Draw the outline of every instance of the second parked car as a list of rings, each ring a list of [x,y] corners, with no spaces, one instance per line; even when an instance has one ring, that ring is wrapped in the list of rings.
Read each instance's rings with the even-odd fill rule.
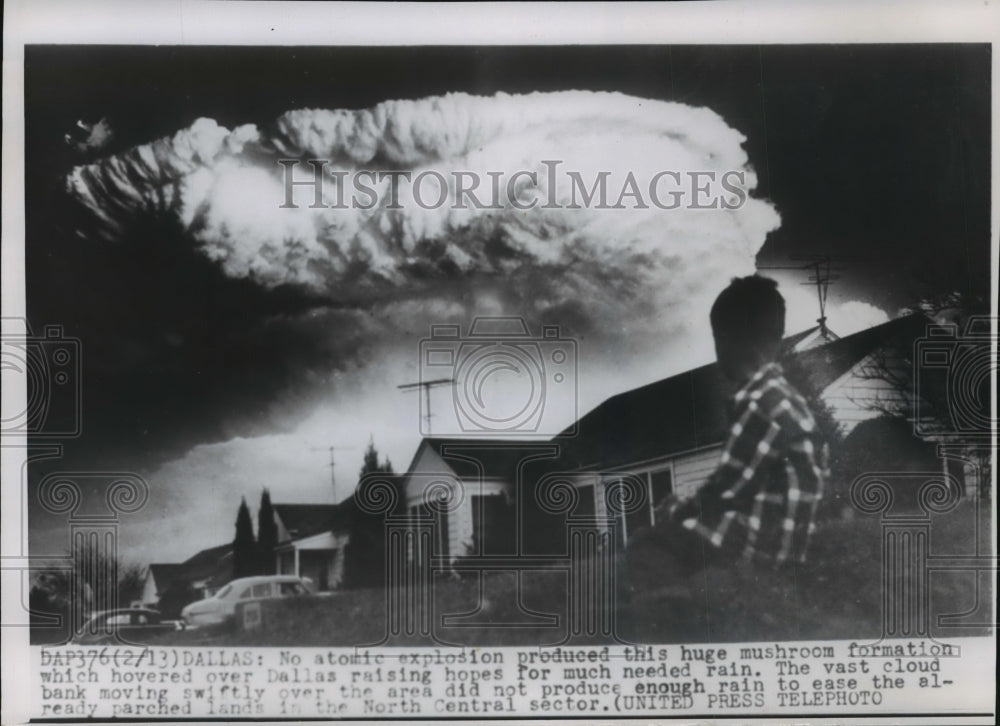
[[[178,621],[162,620],[160,612],[147,608],[122,608],[93,613],[81,629],[74,635],[72,642],[76,644],[105,644],[126,643],[140,641],[145,637],[182,628]]]
[[[234,615],[237,603],[243,601],[299,596],[310,594],[310,589],[305,581],[301,578],[289,575],[271,575],[242,578],[232,581],[210,597],[191,603],[182,609],[181,616],[186,626],[194,626],[220,624],[228,622]]]

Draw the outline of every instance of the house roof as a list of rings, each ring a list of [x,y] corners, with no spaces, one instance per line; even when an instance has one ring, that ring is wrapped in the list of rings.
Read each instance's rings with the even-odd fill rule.
[[[726,406],[737,387],[724,377],[716,363],[711,363],[611,397],[582,417],[577,424],[577,433],[573,437],[568,431],[554,439],[562,448],[562,465],[579,468],[600,467],[612,468],[716,444],[722,441],[727,429]],[[817,391],[823,390],[877,348],[892,342],[909,344],[925,330],[926,318],[920,315],[911,315],[799,352],[794,352],[795,346],[815,332],[814,328],[786,338],[782,345],[787,355]]]
[[[291,540],[302,539],[331,529],[334,516],[340,504],[274,504],[273,508],[288,533]]]
[[[151,563],[148,568],[148,572],[152,577],[158,588],[162,589],[171,583],[177,575],[181,573],[183,566],[181,563]]]
[[[201,551],[182,564],[182,576],[190,582],[203,581],[208,587],[218,587],[232,579],[232,543],[224,544]]]
[[[217,587],[232,579],[232,543],[228,543],[202,550],[180,564],[151,564],[149,568],[159,589],[163,589],[175,583],[190,583],[202,582],[211,587]]]
[[[220,561],[230,559],[232,555],[232,543],[228,543],[199,551],[181,564],[181,571],[185,577],[197,579],[203,576],[211,574],[217,567]]]
[[[423,439],[407,471],[412,472],[424,449],[431,448],[440,456],[457,476],[464,480],[489,479],[493,478],[510,480],[517,464],[534,446],[552,447],[548,442],[516,440],[503,438],[485,439],[437,437]]]

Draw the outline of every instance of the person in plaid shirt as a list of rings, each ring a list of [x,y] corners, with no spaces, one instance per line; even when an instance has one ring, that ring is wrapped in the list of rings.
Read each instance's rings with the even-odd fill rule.
[[[710,313],[719,366],[725,375],[742,386],[732,400],[732,422],[719,464],[707,482],[689,499],[669,497],[656,506],[655,526],[636,533],[629,545],[629,570],[646,569],[659,581],[682,578],[706,566],[733,564],[738,561],[764,562],[774,566],[804,562],[818,504],[822,496],[825,479],[824,446],[819,439],[816,423],[803,396],[787,381],[777,360],[784,333],[785,305],[774,281],[757,275],[735,279],[718,297]]]

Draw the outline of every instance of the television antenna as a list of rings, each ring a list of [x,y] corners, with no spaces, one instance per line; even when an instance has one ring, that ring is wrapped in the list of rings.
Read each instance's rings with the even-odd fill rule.
[[[329,454],[329,461],[328,465],[330,470],[330,478],[333,497],[333,502],[337,503],[337,493],[335,471],[336,462],[335,461],[335,450],[353,450],[358,448],[355,446],[337,446],[331,445],[327,447],[310,447],[310,451],[328,450]]]
[[[816,321],[820,327],[820,335],[824,338],[829,338],[831,334],[827,326],[826,306],[829,286],[841,277],[837,272],[845,270],[843,266],[833,264],[833,258],[828,254],[821,255],[798,255],[788,258],[793,261],[805,261],[802,265],[776,265],[760,266],[758,269],[811,271],[809,277],[802,284],[816,287],[819,316]]]
[[[430,389],[435,386],[454,384],[455,380],[451,378],[443,378],[404,384],[397,386],[397,388],[404,391],[423,389],[425,399],[424,412],[424,418],[426,422],[426,429],[428,437],[431,433],[431,418],[432,420],[431,406]]]

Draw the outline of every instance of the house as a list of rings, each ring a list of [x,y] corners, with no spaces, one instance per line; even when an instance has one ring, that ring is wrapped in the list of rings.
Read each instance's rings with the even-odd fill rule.
[[[598,516],[608,516],[607,504],[615,487],[640,488],[643,507],[615,515],[621,545],[637,528],[654,523],[654,505],[668,492],[687,497],[697,490],[716,468],[728,431],[726,408],[737,387],[723,376],[716,362],[622,393],[607,400],[577,421],[575,437],[559,436],[561,465],[581,475],[576,478],[584,496],[593,497]],[[911,357],[915,341],[926,333],[928,319],[918,314],[902,317],[842,338],[831,334],[817,335],[817,327],[789,337],[783,343],[783,362],[787,376],[808,398],[810,393],[825,406],[840,435],[847,436],[859,423],[885,415],[907,416],[911,396],[898,382],[903,376],[912,381]]]
[[[469,555],[512,555],[520,552],[515,517],[516,483],[524,474],[524,467],[535,459],[552,460],[557,449],[546,442],[507,440],[488,441],[452,438],[424,438],[420,444],[402,480],[405,513],[434,521],[432,553],[451,561]]]
[[[182,567],[181,563],[153,563],[148,566],[144,574],[144,582],[141,597],[141,603],[147,607],[156,607],[164,594],[180,572]]]
[[[561,515],[615,518],[620,546],[639,528],[654,522],[654,505],[669,492],[685,497],[698,489],[715,469],[728,431],[727,406],[736,389],[714,362],[611,397],[582,417],[564,433],[545,443],[431,438],[422,441],[405,476],[405,502],[410,514],[422,508],[437,521],[437,552],[453,560],[469,554],[530,551],[533,545],[545,552],[558,545],[565,526],[545,509],[539,488],[555,476],[575,490],[573,509]],[[807,396],[822,401],[840,435],[847,436],[861,422],[885,415],[908,416],[911,397],[900,378],[912,385],[912,358],[915,342],[926,334],[928,319],[916,313],[840,338],[819,326],[786,338],[783,345],[786,374]],[[430,491],[454,505],[426,509]],[[608,501],[625,500],[635,504],[611,511]],[[527,537],[512,544],[510,532],[527,533]],[[956,473],[947,460],[942,467]]]
[[[211,596],[232,579],[232,543],[228,543],[202,550],[180,564],[152,564],[147,568],[142,599],[144,604],[157,607],[166,617],[177,617],[182,607],[191,602]]]
[[[334,525],[343,524],[343,504],[273,504],[278,534],[275,552],[277,574],[288,574],[310,579],[318,591],[329,591],[339,586],[343,580],[345,549],[350,537],[348,528]]]

